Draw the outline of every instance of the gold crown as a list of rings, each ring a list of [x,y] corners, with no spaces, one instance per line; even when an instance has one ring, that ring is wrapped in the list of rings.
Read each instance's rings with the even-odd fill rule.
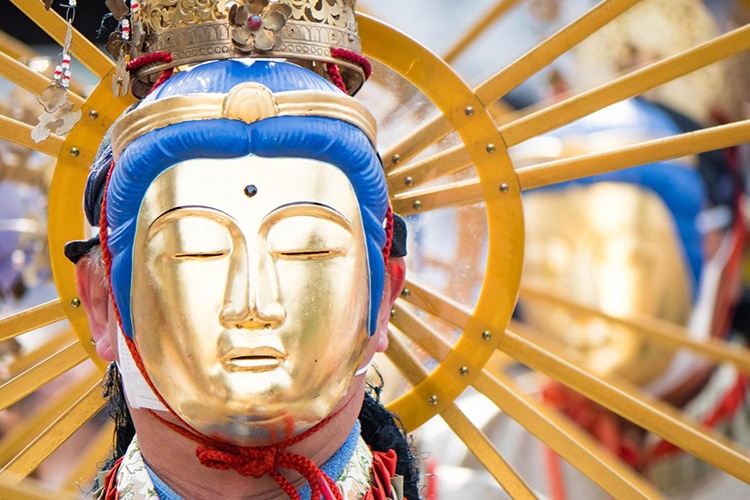
[[[355,12],[356,0],[141,0],[139,11],[130,19],[133,30],[131,60],[150,54],[166,52],[171,55],[172,61],[150,64],[132,71],[133,93],[139,97],[145,95],[164,70],[211,60],[247,57],[287,59],[327,77],[325,63],[337,64],[343,80],[351,96],[364,84],[365,75],[362,67],[352,61],[336,57],[331,52],[339,49],[360,54],[361,48]]]

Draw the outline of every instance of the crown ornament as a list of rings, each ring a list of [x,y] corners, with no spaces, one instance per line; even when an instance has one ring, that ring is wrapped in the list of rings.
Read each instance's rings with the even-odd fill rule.
[[[327,78],[337,80],[339,76],[350,96],[356,93],[365,81],[367,70],[357,61],[362,56],[355,11],[357,0],[140,0],[133,9],[135,0],[131,0],[130,31],[128,51],[130,61],[147,60],[149,64],[132,66],[129,76],[133,94],[139,97],[145,96],[163,72],[182,66],[213,60],[250,57],[284,59],[301,65]],[[329,70],[328,65],[336,65],[337,70],[333,76]],[[148,57],[167,53],[169,57]],[[340,57],[351,53],[355,57]]]

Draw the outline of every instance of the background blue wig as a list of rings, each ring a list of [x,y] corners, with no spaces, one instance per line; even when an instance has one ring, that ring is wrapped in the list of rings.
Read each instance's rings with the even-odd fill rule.
[[[684,254],[695,299],[699,289],[699,283],[704,261],[702,235],[697,225],[697,217],[708,202],[707,189],[697,168],[693,168],[678,159],[659,162],[598,175],[543,188],[540,190],[552,190],[575,185],[587,185],[604,182],[617,182],[635,185],[653,192],[660,197],[667,207],[674,221]],[[620,134],[624,137],[631,136],[641,139],[671,136],[683,132],[675,121],[657,106],[642,99],[631,99],[611,106],[563,127],[549,135],[566,140],[575,137],[593,139],[596,133]]]
[[[234,120],[220,119],[185,122],[150,132],[131,143],[120,156],[113,170],[107,191],[107,222],[109,227],[108,246],[112,258],[111,275],[112,294],[119,310],[125,335],[132,339],[131,297],[133,250],[137,217],[147,189],[160,174],[180,162],[202,158],[238,158],[251,154],[263,157],[295,157],[323,161],[338,167],[349,179],[359,201],[366,239],[370,276],[370,304],[369,335],[375,332],[385,273],[382,251],[387,239],[383,225],[389,203],[384,174],[374,146],[360,129],[344,121],[320,117],[276,117],[249,124]],[[206,63],[175,75],[144,99],[142,104],[172,96],[200,93],[225,93],[242,82],[258,82],[274,92],[301,90],[316,90],[337,93],[341,91],[313,72],[287,62],[259,60],[227,60]]]

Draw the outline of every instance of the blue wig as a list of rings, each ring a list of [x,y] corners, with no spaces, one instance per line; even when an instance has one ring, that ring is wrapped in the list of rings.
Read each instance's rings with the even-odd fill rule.
[[[132,142],[122,153],[113,169],[107,190],[108,247],[112,260],[110,277],[113,297],[120,313],[124,335],[132,339],[131,297],[133,256],[136,222],[145,193],[151,184],[160,174],[179,163],[190,159],[237,158],[252,155],[271,158],[292,157],[319,160],[336,166],[348,177],[358,198],[365,233],[370,274],[370,305],[369,334],[375,333],[378,311],[383,291],[385,269],[382,251],[387,240],[383,224],[388,206],[388,197],[384,174],[374,146],[363,131],[351,124],[331,118],[286,116],[266,119],[251,124],[229,119],[219,119],[183,122],[150,132]],[[178,95],[229,92],[234,86],[246,82],[255,82],[266,86],[273,92],[301,90],[315,90],[336,93],[341,91],[313,72],[290,63],[264,60],[226,60],[206,63],[175,75],[143,100],[143,104]]]
[[[704,261],[702,235],[696,223],[697,217],[708,202],[707,189],[697,169],[691,168],[678,160],[667,160],[656,163],[598,175],[541,189],[548,190],[573,185],[586,185],[604,182],[617,182],[635,185],[653,192],[663,200],[673,218],[682,245],[695,299],[699,288],[699,283]],[[653,138],[669,136],[683,132],[670,116],[657,106],[642,99],[632,99],[611,106],[561,128],[549,135],[563,138],[591,136],[603,132],[616,132],[625,136],[631,134],[637,137],[649,137]]]

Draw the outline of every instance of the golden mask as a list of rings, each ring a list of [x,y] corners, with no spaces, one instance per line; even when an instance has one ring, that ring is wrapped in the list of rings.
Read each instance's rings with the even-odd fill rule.
[[[532,192],[525,198],[526,228],[526,250],[525,273],[555,292],[577,302],[617,316],[650,316],[683,324],[687,321],[691,305],[688,267],[674,222],[665,204],[656,194],[633,185],[614,183],[600,183],[587,186],[573,186],[561,190]],[[653,379],[668,365],[670,354],[622,327],[588,315],[575,314],[565,309],[527,300],[523,305],[523,318],[534,328],[559,342],[568,355],[602,375],[614,373],[641,384]]]
[[[368,264],[359,204],[349,180],[337,167],[318,161],[294,158],[270,159],[250,156],[236,159],[202,159],[183,162],[161,174],[148,189],[139,214],[134,249],[132,304],[135,343],[149,377],[169,406],[193,428],[206,435],[244,446],[258,446],[281,441],[306,430],[327,416],[345,395],[368,341],[367,326],[369,302]]]

